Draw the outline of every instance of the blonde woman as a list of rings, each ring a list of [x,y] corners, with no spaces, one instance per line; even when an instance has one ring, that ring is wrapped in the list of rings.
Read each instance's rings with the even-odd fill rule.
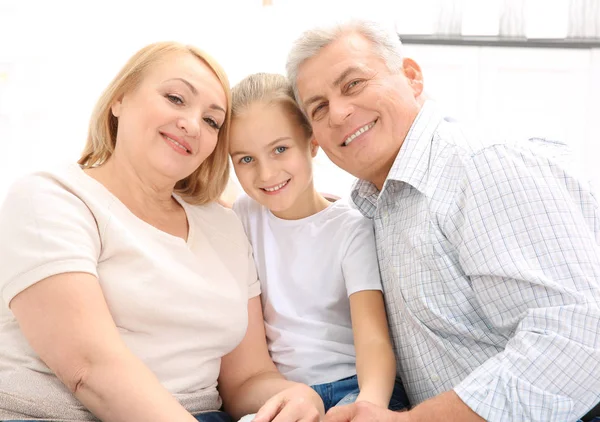
[[[275,368],[267,353],[257,278],[249,246],[242,227],[232,212],[215,203],[228,181],[227,144],[231,102],[228,81],[221,67],[209,56],[194,48],[173,43],[158,43],[143,48],[130,59],[101,97],[92,116],[87,144],[79,163],[62,169],[30,175],[15,184],[0,209],[0,345],[0,419],[26,420],[113,421],[229,421],[221,406],[235,418],[255,412],[273,396],[255,420],[315,421],[324,410],[320,398],[306,386],[286,381]]]

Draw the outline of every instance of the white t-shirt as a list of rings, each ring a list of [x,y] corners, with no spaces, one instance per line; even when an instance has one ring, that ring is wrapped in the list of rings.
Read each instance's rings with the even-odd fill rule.
[[[261,287],[266,331],[270,353],[280,372],[288,379],[312,385],[331,382],[356,374],[356,360],[348,297],[355,292],[366,290],[381,290],[381,284],[372,223],[344,201],[335,202],[323,211],[300,220],[285,220],[275,217],[269,210],[243,194],[232,207],[241,219],[252,246]]]
[[[93,416],[76,399],[39,358],[26,341],[8,305],[15,295],[44,278],[64,272],[85,272],[97,277],[114,320],[123,339],[132,352],[143,361],[165,387],[191,412],[217,410],[221,404],[216,387],[222,357],[238,345],[247,330],[247,301],[260,293],[250,246],[239,221],[233,212],[215,204],[194,207],[175,196],[185,210],[189,224],[188,242],[159,230],[138,218],[101,184],[83,172],[77,164],[56,171],[39,173],[25,177],[14,185],[0,210],[0,419],[22,418],[47,418],[55,420],[94,420]]]

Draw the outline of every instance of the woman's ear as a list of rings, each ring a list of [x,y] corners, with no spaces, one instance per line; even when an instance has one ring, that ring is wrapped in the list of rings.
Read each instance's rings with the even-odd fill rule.
[[[311,155],[313,158],[317,155],[319,148],[318,142],[317,141],[315,137],[313,136],[310,141],[310,147]]]
[[[122,104],[124,95],[120,95],[113,103],[111,106],[111,111],[114,117],[119,118],[121,113],[122,108]]]
[[[120,116],[121,108],[122,104],[122,100],[120,99],[116,101],[111,105],[111,111],[113,116],[117,118],[121,117]]]

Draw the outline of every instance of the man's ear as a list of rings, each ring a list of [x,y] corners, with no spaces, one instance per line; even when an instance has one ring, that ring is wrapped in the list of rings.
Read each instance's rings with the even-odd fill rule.
[[[313,158],[317,155],[319,148],[318,142],[317,141],[315,137],[313,136],[310,141],[310,147],[311,155]]]
[[[415,98],[419,97],[423,91],[423,77],[422,72],[420,67],[414,60],[406,57],[403,61],[403,70],[404,74],[408,80],[408,82],[414,93]]]

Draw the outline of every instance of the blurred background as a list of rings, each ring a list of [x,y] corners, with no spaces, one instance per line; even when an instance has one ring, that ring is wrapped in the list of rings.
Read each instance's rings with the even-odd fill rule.
[[[287,54],[293,40],[304,30],[314,25],[354,17],[376,19],[394,27],[403,38],[405,55],[414,58],[423,68],[426,90],[442,107],[447,115],[491,137],[548,137],[570,143],[581,168],[596,186],[600,184],[600,0],[212,0],[126,1],[0,0],[0,201],[12,182],[21,175],[56,162],[76,161],[85,142],[88,120],[95,102],[103,89],[129,57],[139,48],[153,41],[173,40],[194,44],[214,55],[226,69],[233,85],[249,73],[260,71],[283,73]],[[316,157],[316,185],[319,190],[342,197],[349,192],[353,178],[331,164],[323,153]],[[227,193],[229,199],[234,199],[241,189],[233,178]]]

